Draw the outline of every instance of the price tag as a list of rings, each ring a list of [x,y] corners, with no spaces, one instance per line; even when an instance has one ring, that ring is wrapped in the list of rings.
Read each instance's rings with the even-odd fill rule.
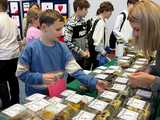
[[[112,88],[111,89],[119,91],[124,91],[126,89],[126,85],[120,84],[114,84]]]
[[[49,102],[47,100],[41,99],[42,100],[34,101],[30,102],[25,104],[25,106],[29,109],[34,112],[36,112],[42,109],[48,105],[49,105]]]
[[[135,61],[135,64],[142,65],[146,64],[146,62],[142,61]]]
[[[103,111],[107,106],[109,103],[96,99],[95,100],[91,102],[88,106],[89,107],[99,111]]]
[[[121,57],[121,59],[128,60],[132,57],[129,56],[125,56]]]
[[[45,110],[53,112],[56,114],[57,114],[64,110],[64,109],[68,106],[60,103],[55,103],[45,108]]]
[[[137,69],[144,67],[141,65],[133,65],[132,68]]]
[[[122,77],[124,77],[128,78],[128,76],[132,73],[126,72],[125,71],[122,75]]]
[[[63,99],[58,97],[53,97],[51,98],[47,101],[54,103],[62,103],[63,101]]]
[[[127,83],[129,79],[128,78],[118,77],[114,80],[117,82],[126,84]]]
[[[127,54],[128,57],[135,57],[135,55],[131,54]]]
[[[120,69],[120,66],[110,66],[109,69],[118,70]]]
[[[130,98],[128,102],[127,101],[127,105],[132,107],[137,108],[143,110],[144,107],[146,103],[145,101],[134,98]]]
[[[66,100],[77,104],[78,103],[82,100],[83,96],[78,94],[74,94],[69,96],[66,98]]]
[[[144,58],[138,58],[137,61],[148,62],[148,60]]]
[[[25,111],[27,109],[25,107],[19,104],[16,104],[2,111],[2,113],[3,113],[12,118],[13,117],[14,117],[21,113]]]
[[[104,80],[104,79],[108,77],[108,75],[104,74],[97,74],[95,77],[95,78]]]
[[[99,96],[105,98],[112,100],[114,100],[118,94],[118,93],[113,92],[109,91],[105,91]]]
[[[130,61],[123,59],[118,60],[119,63],[128,63]]]
[[[131,72],[132,73],[137,71],[138,70],[133,68],[129,68],[124,71],[129,72]]]
[[[76,93],[75,91],[70,90],[66,90],[64,91],[59,95],[66,97],[67,97]]]
[[[118,115],[117,116],[117,117],[122,119],[125,120],[138,120],[138,117],[139,113],[123,108],[122,109]]]
[[[105,69],[104,73],[111,74],[112,74],[116,71],[114,70],[108,70],[110,69],[106,70]]]
[[[152,92],[144,90],[138,89],[136,93],[136,95],[147,98],[151,98]]]
[[[83,95],[82,102],[83,102],[87,104],[91,102],[94,98],[89,96]]]
[[[79,114],[71,119],[74,120],[94,120],[94,119],[96,115],[92,113],[87,112],[87,111],[82,110],[78,113]]]
[[[105,70],[108,68],[105,66],[99,66],[98,69]]]
[[[26,97],[26,100],[31,101],[39,100],[45,98],[47,96],[42,94],[36,93],[28,97]]]
[[[98,74],[104,72],[102,70],[98,69],[94,70],[93,72]]]

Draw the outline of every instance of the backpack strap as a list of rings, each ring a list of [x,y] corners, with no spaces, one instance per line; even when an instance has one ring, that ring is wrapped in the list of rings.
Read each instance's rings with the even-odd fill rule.
[[[123,12],[119,13],[123,15],[123,21],[120,28],[119,32],[121,32],[121,30],[126,19],[126,15],[125,12]]]

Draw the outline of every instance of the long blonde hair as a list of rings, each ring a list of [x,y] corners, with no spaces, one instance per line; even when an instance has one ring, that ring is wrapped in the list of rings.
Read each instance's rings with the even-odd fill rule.
[[[39,19],[40,11],[29,10],[27,16],[26,20],[27,19],[26,27],[24,31],[24,36],[26,36],[27,31],[30,25],[32,25],[32,23],[33,21],[31,20],[35,19]]]
[[[140,26],[140,35],[139,40],[136,40],[135,43],[138,47],[139,48],[145,51],[145,53],[147,53],[160,49],[160,31],[159,33],[160,27],[160,6],[157,4],[149,0],[142,0],[138,2],[129,10],[129,16],[128,18],[131,23],[138,23]]]

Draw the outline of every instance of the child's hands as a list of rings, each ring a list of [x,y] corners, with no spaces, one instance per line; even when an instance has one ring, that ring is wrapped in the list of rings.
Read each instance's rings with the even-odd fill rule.
[[[81,51],[80,53],[82,57],[88,58],[90,55],[88,50],[84,51]]]
[[[103,92],[104,90],[108,88],[108,82],[106,81],[98,80],[96,84],[96,88],[99,92]]]
[[[42,76],[45,83],[46,84],[50,84],[56,82],[56,81],[58,78],[58,76],[56,74],[52,73],[44,73]]]

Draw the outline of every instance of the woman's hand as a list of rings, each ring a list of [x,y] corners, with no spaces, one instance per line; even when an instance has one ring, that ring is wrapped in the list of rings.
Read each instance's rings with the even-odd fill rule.
[[[129,83],[132,87],[150,87],[150,86],[153,82],[155,80],[155,76],[145,72],[135,72],[137,73],[133,73],[129,75],[129,80],[130,78]]]

